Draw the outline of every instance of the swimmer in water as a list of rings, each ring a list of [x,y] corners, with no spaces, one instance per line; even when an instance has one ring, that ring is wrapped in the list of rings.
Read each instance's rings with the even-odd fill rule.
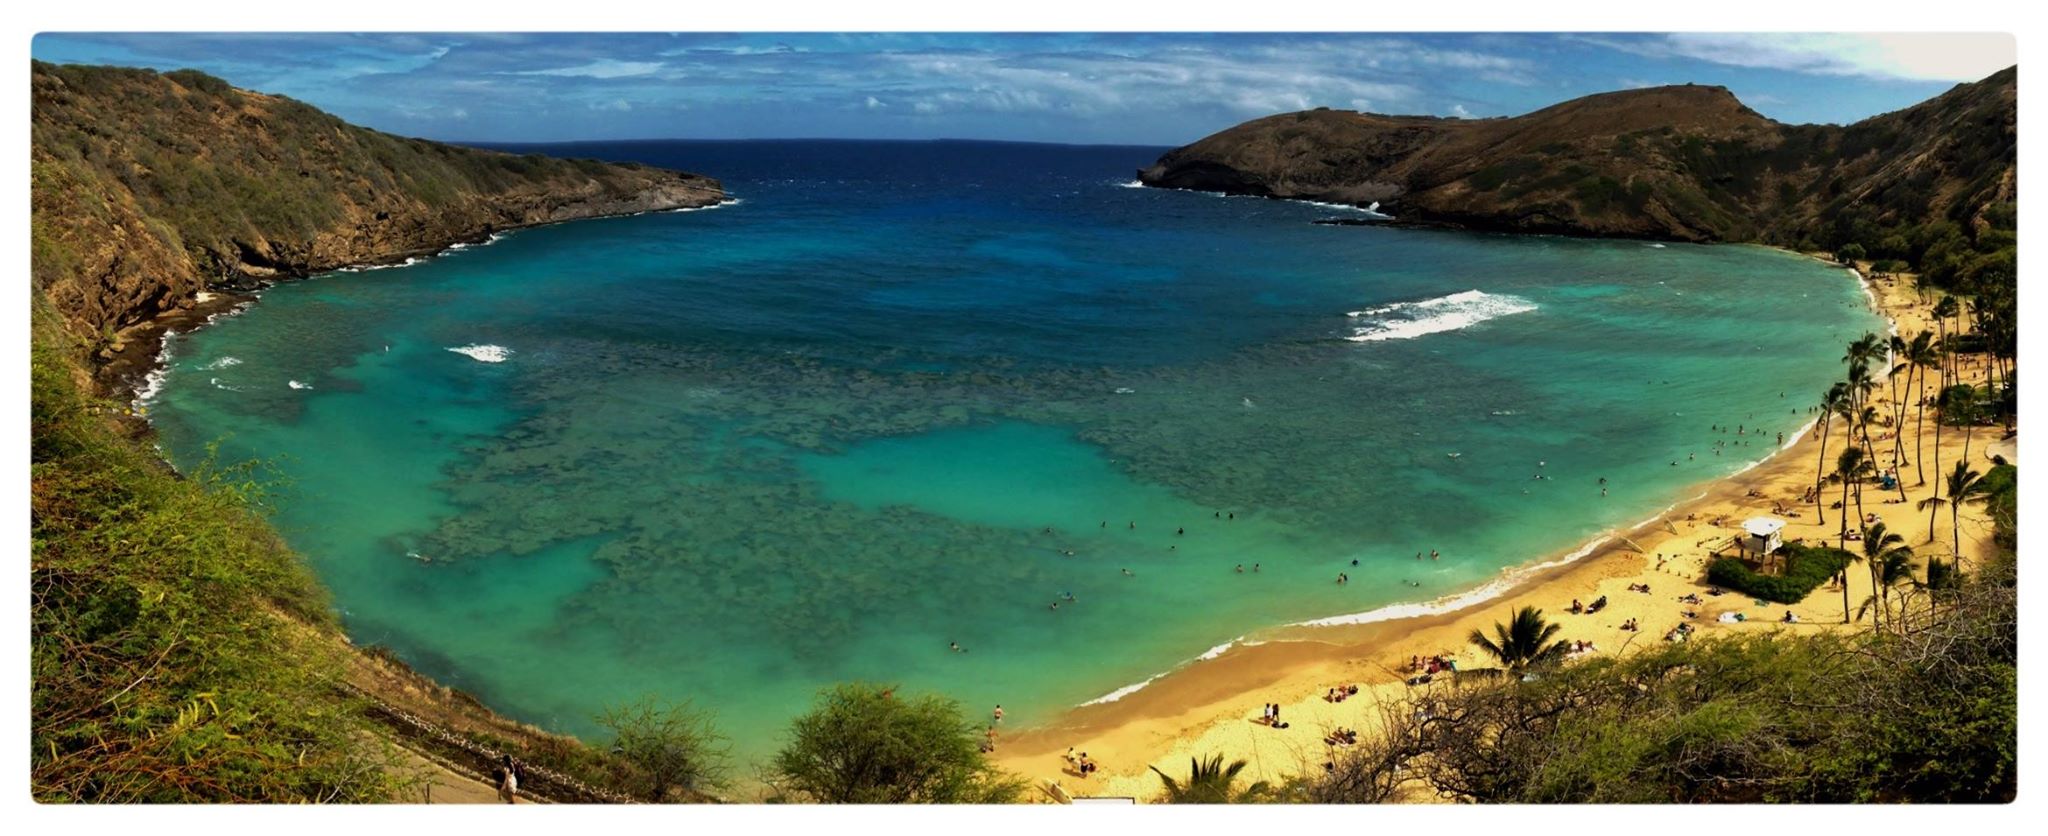
[[[1243,573],[1245,571],[1242,564],[1237,564],[1235,568],[1235,572],[1239,573]]]

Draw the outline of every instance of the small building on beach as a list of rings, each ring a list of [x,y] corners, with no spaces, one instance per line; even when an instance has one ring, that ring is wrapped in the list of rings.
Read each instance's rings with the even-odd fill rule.
[[[1770,554],[1782,547],[1782,532],[1786,524],[1784,520],[1772,517],[1756,517],[1745,521],[1743,525],[1744,535],[1738,539],[1738,546],[1745,557],[1753,556],[1759,560],[1766,560]]]

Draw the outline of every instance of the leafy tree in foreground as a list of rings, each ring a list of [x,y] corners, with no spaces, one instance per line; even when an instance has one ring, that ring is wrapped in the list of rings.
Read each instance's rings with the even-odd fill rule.
[[[1525,606],[1517,610],[1509,624],[1495,624],[1495,637],[1490,638],[1477,628],[1469,635],[1469,641],[1491,656],[1510,672],[1520,672],[1528,668],[1561,659],[1568,647],[1564,641],[1550,641],[1562,626],[1545,621],[1539,609]]]
[[[935,695],[902,696],[891,686],[848,682],[821,691],[811,711],[792,722],[789,742],[773,759],[772,776],[781,789],[806,800],[822,803],[1001,803],[1017,800],[1026,784],[995,769],[980,748],[981,733],[965,719],[956,701]]]
[[[1179,781],[1155,767],[1150,767],[1161,779],[1163,791],[1161,798],[1164,803],[1185,804],[1212,804],[1247,803],[1262,800],[1270,795],[1272,787],[1265,781],[1256,782],[1240,790],[1235,787],[1237,775],[1247,766],[1247,761],[1240,759],[1225,766],[1221,755],[1214,755],[1204,760],[1190,759],[1190,771],[1186,782]]]
[[[716,786],[721,780],[729,747],[714,729],[710,715],[686,703],[660,704],[651,695],[624,705],[607,708],[595,720],[613,734],[612,750],[626,766],[615,778],[621,788],[652,804],[666,802],[675,789],[699,791]]]

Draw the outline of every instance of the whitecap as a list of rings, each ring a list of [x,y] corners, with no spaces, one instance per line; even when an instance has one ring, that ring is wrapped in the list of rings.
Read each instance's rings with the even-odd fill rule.
[[[480,362],[493,363],[500,363],[505,361],[513,351],[501,346],[489,344],[472,344],[458,347],[452,347],[445,350],[468,356]]]
[[[1347,341],[1362,342],[1410,339],[1430,334],[1458,330],[1499,317],[1536,310],[1538,306],[1529,300],[1514,296],[1489,294],[1476,289],[1420,301],[1395,303],[1347,313],[1356,322]]]
[[[1118,387],[1113,391],[1117,394],[1130,394],[1135,392],[1135,389],[1128,387]]]
[[[739,204],[743,201],[739,198],[728,198],[717,203],[703,206],[687,207],[680,207],[666,211],[674,213],[682,213],[711,210]]]
[[[242,364],[241,360],[232,356],[223,356],[215,360],[204,364],[198,367],[201,370],[218,370]]]
[[[311,389],[312,385],[295,380],[288,380],[288,387],[295,390],[302,390]]]

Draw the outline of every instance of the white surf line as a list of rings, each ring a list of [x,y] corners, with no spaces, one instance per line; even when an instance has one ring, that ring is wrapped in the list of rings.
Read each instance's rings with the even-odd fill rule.
[[[1188,660],[1138,682],[1118,688],[1099,697],[1078,704],[1076,707],[1112,703],[1141,690],[1159,679],[1203,661],[1208,661],[1219,657],[1234,647],[1241,646],[1248,647],[1262,645],[1263,641],[1251,640],[1244,636],[1240,636],[1231,640],[1215,646]]]

